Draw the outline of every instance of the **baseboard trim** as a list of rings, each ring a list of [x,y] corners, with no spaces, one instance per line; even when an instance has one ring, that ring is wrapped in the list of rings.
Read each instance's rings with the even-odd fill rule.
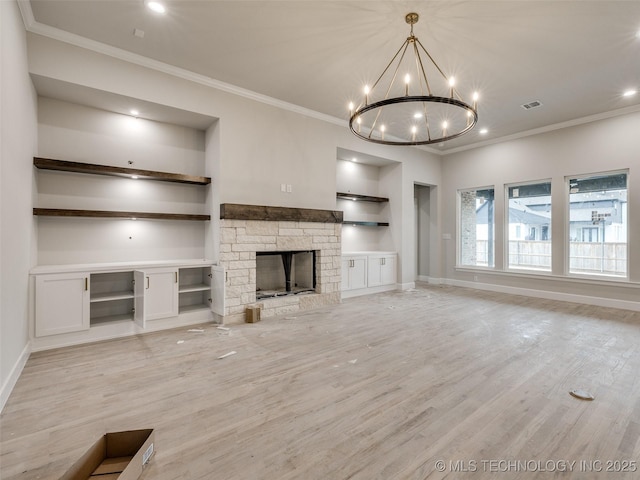
[[[415,282],[406,282],[408,283],[403,283],[397,284],[397,289],[400,290],[407,290],[414,289],[415,287]]]
[[[0,413],[1,413],[22,372],[31,353],[31,343],[28,342],[12,369],[9,376],[0,389]]]
[[[611,308],[615,308],[636,311],[640,311],[640,302],[636,302],[624,300],[573,294],[507,286],[448,279],[444,282],[448,285],[487,291],[547,299]]]

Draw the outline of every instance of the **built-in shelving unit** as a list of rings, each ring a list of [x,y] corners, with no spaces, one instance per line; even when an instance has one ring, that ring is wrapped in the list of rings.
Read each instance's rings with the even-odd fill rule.
[[[96,210],[61,209],[39,208],[33,208],[33,214],[39,216],[76,217],[113,218],[127,218],[132,219],[143,218],[148,219],[173,220],[207,221],[211,219],[210,215],[190,214],[161,213],[145,212],[102,211]]]
[[[189,268],[179,268],[179,312],[183,313],[210,307],[212,301],[211,296],[211,283],[212,275],[210,267],[193,267]]]
[[[34,166],[39,169],[87,174],[112,176],[136,179],[142,179],[196,185],[208,185],[212,182],[210,177],[196,176],[172,173],[102,165],[34,157]],[[96,210],[45,208],[33,208],[33,214],[37,216],[70,217],[115,218],[171,220],[202,221],[210,221],[210,215],[154,212]]]
[[[389,222],[383,222],[361,221],[352,221],[344,220],[343,224],[355,226],[379,227],[384,226],[389,226]]]
[[[381,197],[365,195],[339,192],[336,194],[337,198],[342,199],[356,201],[363,201],[379,203],[384,203],[389,201],[389,199],[385,197]]]
[[[389,198],[367,195],[341,192],[337,192],[336,197],[341,200],[361,201],[380,204],[389,202]],[[389,226],[389,222],[365,221],[357,221],[343,220],[342,224],[356,226],[376,227]]]
[[[34,165],[39,169],[111,176],[151,180],[199,185],[206,185],[211,183],[211,177],[206,177],[146,170],[102,165],[79,162],[75,162],[34,157]]]
[[[150,331],[196,324],[213,320],[213,310],[224,308],[224,270],[205,259],[189,260],[109,263],[101,264],[49,265],[35,267],[31,272],[35,285],[35,316],[33,346],[37,350],[107,339]]]
[[[134,286],[133,271],[125,271],[121,272],[90,273],[90,325],[93,326],[109,322],[124,320],[132,321],[134,313]]]

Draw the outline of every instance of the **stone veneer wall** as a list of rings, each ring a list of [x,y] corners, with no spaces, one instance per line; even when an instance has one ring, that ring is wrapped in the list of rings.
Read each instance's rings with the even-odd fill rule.
[[[245,312],[247,307],[257,305],[261,307],[262,318],[339,303],[341,299],[341,233],[342,225],[338,223],[325,223],[285,221],[233,220],[222,218],[220,226],[220,248],[219,263],[226,271],[224,323],[236,323],[245,321]],[[256,304],[256,251],[290,251],[292,250],[316,250],[316,293],[287,296],[261,300]]]

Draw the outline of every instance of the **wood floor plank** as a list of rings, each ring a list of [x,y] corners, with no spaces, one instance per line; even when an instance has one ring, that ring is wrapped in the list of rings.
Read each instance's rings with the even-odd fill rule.
[[[201,334],[179,329],[32,354],[0,418],[0,477],[4,480],[57,479],[102,433],[147,427],[156,429],[156,454],[141,478],[157,480],[192,479],[325,479],[338,480],[469,478],[478,479],[506,478],[639,479],[638,469],[621,472],[593,471],[594,462],[639,461],[640,445],[640,313],[458,288],[419,285],[414,289],[349,299],[338,305],[220,330],[208,323]],[[575,462],[571,472],[541,471],[539,466],[559,465],[558,461]],[[593,392],[595,401],[581,401],[568,394],[575,387]],[[217,358],[231,351],[238,353],[221,360]]]

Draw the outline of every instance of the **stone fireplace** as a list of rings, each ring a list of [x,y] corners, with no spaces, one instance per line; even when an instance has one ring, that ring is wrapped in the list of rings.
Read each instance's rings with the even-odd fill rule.
[[[244,322],[246,309],[250,306],[260,306],[262,318],[339,303],[341,299],[341,240],[342,212],[278,207],[223,204],[221,208],[219,264],[224,267],[226,272],[225,293],[224,323]],[[297,282],[300,291],[292,294],[270,295],[266,298],[257,298],[257,289],[286,290],[286,274],[284,270],[290,254],[290,286],[293,291]],[[279,270],[257,281],[257,261]],[[305,273],[305,263],[311,272],[311,282]],[[271,289],[280,279],[284,279],[283,285]],[[299,272],[293,269],[300,267]]]

